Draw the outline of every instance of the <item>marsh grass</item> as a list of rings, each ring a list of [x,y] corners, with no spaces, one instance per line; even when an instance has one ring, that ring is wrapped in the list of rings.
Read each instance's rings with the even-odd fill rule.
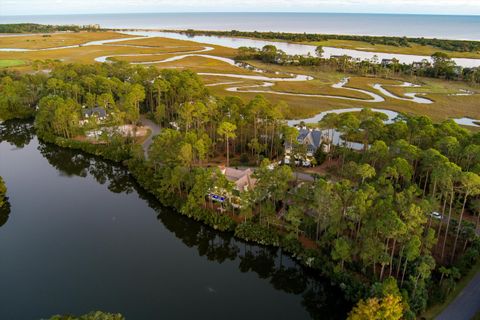
[[[275,104],[283,100],[289,104],[292,118],[309,117],[322,111],[341,108],[364,107],[388,109],[409,114],[426,115],[438,122],[452,117],[469,117],[480,120],[480,88],[470,86],[466,83],[448,81],[437,79],[410,77],[397,77],[389,79],[348,75],[315,67],[286,66],[267,64],[257,61],[248,61],[251,65],[268,71],[262,75],[270,77],[287,77],[289,73],[310,75],[316,79],[311,81],[295,82],[276,82],[272,88],[256,88]],[[145,57],[118,57],[114,59],[136,62],[162,60],[176,55],[175,52],[192,51],[208,46],[215,49],[204,54],[233,58],[237,54],[235,49],[183,40],[155,37],[151,38],[123,41],[109,45],[80,47],[57,50],[29,52],[0,52],[0,61],[3,61],[3,67],[9,66],[23,72],[32,71],[31,62],[35,60],[57,59],[66,62],[93,63],[95,58],[101,56],[128,54],[159,54]],[[405,81],[421,84],[422,88],[394,87],[384,87],[397,96],[402,96],[408,92],[423,92],[427,98],[433,99],[434,103],[427,105],[385,97],[385,102],[375,103],[326,98],[276,95],[270,91],[279,91],[297,93],[335,95],[363,99],[369,99],[367,95],[357,92],[330,87],[346,76],[351,76],[347,87],[367,90],[383,95],[371,87],[376,83],[388,85],[400,84]],[[51,37],[33,36],[11,37],[0,38],[0,47],[24,47],[28,45],[32,48],[61,46],[82,43],[95,40],[132,37],[128,35],[112,32],[81,32],[73,33],[52,34]],[[248,75],[259,74],[216,60],[195,56],[176,61],[153,65],[159,68],[187,68],[196,72],[225,73]],[[221,85],[210,87],[211,92],[220,96],[236,95],[247,101],[259,93],[249,92],[227,92],[225,88],[237,86],[260,85],[263,81],[223,77],[217,76],[202,76],[206,83],[239,82],[234,85]],[[448,94],[458,93],[460,89],[476,92],[473,96],[453,96]],[[148,48],[140,48],[124,46],[117,46],[120,44],[148,46]],[[280,75],[274,73],[280,71]]]
[[[21,66],[25,64],[26,63],[22,60],[10,59],[12,60],[7,59],[5,60],[0,60],[0,68],[13,67],[17,66]]]

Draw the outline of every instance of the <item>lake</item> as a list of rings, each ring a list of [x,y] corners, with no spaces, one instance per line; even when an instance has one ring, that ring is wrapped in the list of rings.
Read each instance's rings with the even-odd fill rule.
[[[217,232],[162,206],[138,186],[123,167],[83,153],[39,142],[30,122],[7,122],[0,125],[0,174],[6,181],[11,211],[0,213],[0,319],[27,320],[45,318],[58,313],[82,314],[94,310],[121,313],[130,319],[344,319],[351,306],[344,300],[342,292],[311,270],[304,269],[279,249],[253,245],[234,239],[231,234]]]

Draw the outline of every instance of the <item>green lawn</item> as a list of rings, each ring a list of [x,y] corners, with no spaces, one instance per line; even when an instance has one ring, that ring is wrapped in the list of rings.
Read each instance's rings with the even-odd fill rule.
[[[24,65],[25,63],[24,61],[20,60],[0,60],[0,68],[2,68],[16,66]]]

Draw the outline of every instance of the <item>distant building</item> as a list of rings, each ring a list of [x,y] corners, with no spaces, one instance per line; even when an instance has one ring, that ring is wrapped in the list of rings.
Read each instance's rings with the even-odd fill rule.
[[[384,67],[388,66],[393,64],[394,60],[392,59],[382,59],[381,64]]]
[[[412,64],[412,68],[415,69],[421,69],[426,67],[429,66],[430,63],[426,60],[418,62],[413,62]]]
[[[90,24],[82,26],[86,29],[92,29],[99,30],[101,28],[99,24]]]

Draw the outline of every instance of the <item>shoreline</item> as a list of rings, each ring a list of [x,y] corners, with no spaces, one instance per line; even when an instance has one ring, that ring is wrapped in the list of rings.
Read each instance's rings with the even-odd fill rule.
[[[132,20],[129,24],[129,28],[154,29],[173,29],[182,27],[204,29],[218,29],[223,22],[226,26],[233,22],[232,28],[236,30],[290,32],[301,32],[318,33],[323,30],[332,34],[349,34],[361,36],[382,36],[381,32],[385,35],[401,37],[405,36],[412,37],[439,38],[443,37],[449,40],[458,39],[472,41],[480,41],[480,34],[476,32],[463,32],[457,26],[471,30],[476,27],[479,16],[468,12],[456,14],[437,13],[433,14],[417,14],[389,12],[385,13],[325,12],[270,12],[266,11],[258,12],[219,12],[139,12],[135,13],[123,12],[52,14],[37,14],[21,15],[11,14],[2,16],[7,23],[18,23],[26,21],[49,24],[93,24],[98,23],[109,28],[118,28],[123,27],[117,20],[137,16],[140,20]],[[197,18],[204,16],[213,17],[217,20],[210,24],[200,23],[200,25],[194,21],[182,25],[177,22],[181,16]],[[380,28],[372,28],[364,27],[362,23],[369,18],[374,20],[370,22],[376,25],[380,24]],[[257,21],[257,25],[239,19],[243,16],[249,16]],[[384,26],[390,26],[391,19],[398,24],[399,28],[389,28],[385,31]],[[359,21],[359,28],[347,23],[356,17]],[[340,26],[334,28],[330,27],[331,21],[339,20]],[[402,35],[396,34],[403,30],[402,20],[407,20],[407,26]],[[267,25],[263,17],[274,17]],[[282,24],[282,18],[289,18],[287,25]],[[168,19],[159,23],[155,17]],[[431,21],[432,25],[427,24],[424,29],[424,21]],[[225,17],[235,18],[226,21]],[[423,33],[419,33],[418,29],[423,29]],[[408,26],[417,21],[419,22],[412,26]],[[314,17],[323,18],[319,21]],[[442,21],[446,21],[447,27]],[[435,26],[441,26],[439,30]]]
[[[364,298],[367,288],[355,275],[343,274],[336,273],[331,267],[329,263],[329,256],[324,256],[321,247],[317,249],[307,248],[302,242],[300,238],[292,241],[286,238],[282,230],[266,228],[263,226],[265,231],[274,236],[275,241],[271,241],[271,237],[264,240],[260,238],[252,238],[244,235],[246,233],[237,233],[237,230],[244,229],[250,226],[262,226],[254,222],[234,221],[230,215],[223,215],[233,221],[232,222],[229,227],[224,229],[220,228],[211,220],[203,219],[202,216],[192,215],[182,212],[178,206],[182,204],[185,196],[181,197],[181,195],[175,199],[171,199],[171,203],[165,203],[155,192],[149,184],[154,182],[148,173],[152,171],[141,152],[142,156],[135,152],[141,150],[141,145],[136,144],[127,146],[127,151],[123,156],[116,159],[109,157],[103,152],[107,149],[105,145],[93,145],[86,143],[51,135],[40,137],[35,130],[35,136],[42,142],[54,145],[60,148],[78,150],[99,157],[104,160],[120,165],[126,169],[128,173],[134,180],[137,185],[144,191],[158,201],[163,206],[171,208],[175,210],[175,214],[179,214],[197,221],[217,231],[224,232],[228,232],[235,238],[253,244],[269,247],[276,247],[280,248],[290,257],[308,270],[320,272],[320,275],[342,290],[345,300],[350,303],[354,303],[359,299]],[[355,291],[355,296],[349,295],[345,288],[349,288]],[[199,211],[208,211],[208,207],[199,206]],[[30,117],[27,121],[32,121]]]
[[[91,237],[107,239],[104,250],[108,250],[111,236],[120,239],[126,234],[135,234],[137,228],[142,236],[126,246],[129,253],[133,247],[143,252],[137,257],[138,261],[153,261],[162,268],[163,255],[156,255],[154,260],[147,252],[162,253],[163,251],[151,251],[156,248],[165,248],[165,254],[171,254],[170,249],[174,248],[179,250],[172,252],[175,258],[182,257],[193,267],[197,261],[208,268],[201,274],[211,275],[202,281],[200,286],[195,285],[195,290],[189,297],[201,297],[205,294],[201,289],[207,286],[214,288],[221,294],[225,294],[230,281],[239,277],[240,281],[234,281],[240,285],[245,282],[241,279],[253,280],[252,284],[240,286],[248,291],[250,286],[264,286],[267,297],[271,291],[285,297],[280,301],[291,302],[296,309],[285,308],[293,315],[299,314],[300,318],[310,319],[310,315],[318,309],[327,310],[335,315],[338,311],[330,307],[334,303],[345,317],[354,304],[344,299],[344,293],[338,285],[331,285],[331,278],[323,276],[317,271],[304,265],[290,254],[275,247],[258,244],[252,241],[245,241],[231,232],[227,233],[215,230],[208,225],[191,220],[188,216],[180,215],[178,211],[162,205],[158,199],[140,185],[127,168],[121,163],[110,161],[83,151],[60,147],[55,144],[45,142],[34,133],[30,135],[31,130],[20,130],[18,135],[10,136],[1,145],[6,157],[6,168],[17,167],[15,159],[27,157],[33,160],[28,163],[43,163],[41,173],[50,171],[44,176],[64,180],[60,177],[55,178],[57,172],[64,172],[68,174],[67,189],[62,194],[67,195],[74,194],[78,185],[82,191],[85,186],[97,195],[97,186],[104,202],[109,204],[108,208],[117,208],[102,213],[95,224],[98,228],[91,232]],[[17,201],[12,201],[12,214],[19,215],[25,211],[21,206],[22,199],[28,199],[28,194],[23,192],[22,185],[15,174],[9,175],[7,170],[2,175],[6,176],[12,187],[12,192],[16,189]],[[306,308],[299,302],[307,300],[304,295],[311,288],[326,288],[328,302],[315,309]],[[63,220],[62,210],[51,209],[47,200],[42,207],[56,213],[49,217],[58,220],[54,225],[61,225],[75,220],[75,224],[85,226],[77,219],[71,220],[70,213],[67,220]],[[138,292],[148,298],[150,287],[145,288],[141,281],[136,281],[124,291],[138,287]],[[95,214],[96,206],[90,205],[72,212],[72,217],[85,216],[84,211]],[[111,268],[110,258],[99,264],[94,262],[87,272],[91,274],[106,265]],[[29,137],[17,152],[10,145],[28,133]],[[270,266],[270,258],[276,265],[265,277],[258,276],[265,265]],[[81,247],[75,257],[91,257],[88,247]],[[156,305],[141,299],[133,303],[136,307]],[[30,126],[21,122],[13,122],[7,126],[12,129]],[[123,310],[121,302],[129,301],[126,295],[112,309],[119,312]],[[289,289],[299,287],[294,279],[309,284],[292,293]],[[223,277],[218,277],[208,271],[212,270],[227,270]],[[247,273],[241,268],[244,257],[251,258],[247,264],[249,268]],[[144,270],[148,275],[155,274],[160,269],[151,267]],[[285,280],[279,288],[275,286],[277,275]],[[174,308],[169,308],[166,314],[174,316],[180,313]],[[315,301],[319,301],[323,296],[321,291],[315,290]],[[295,278],[290,278],[282,269],[294,271]],[[121,257],[125,255],[123,249],[107,257],[116,256]],[[76,159],[84,159],[72,169],[70,165]],[[102,288],[102,292],[110,292],[109,282]],[[46,281],[39,278],[35,282],[35,288]],[[169,294],[168,289],[157,287],[157,291]],[[42,302],[32,307],[32,313],[41,307]],[[91,217],[85,217],[86,227],[90,226]],[[148,318],[154,312],[164,312],[159,309],[146,313]],[[268,254],[268,261],[262,260],[263,252]],[[188,268],[177,273],[188,275]],[[140,276],[140,279],[151,280],[151,276]],[[202,250],[207,243],[208,238],[208,253]],[[120,274],[131,271],[126,266]],[[68,272],[62,272],[59,277],[68,276]],[[183,282],[189,289],[189,282],[183,278]],[[68,238],[67,243],[80,240]],[[11,307],[13,314],[21,311]],[[85,177],[82,173],[83,169],[89,171]],[[155,278],[160,285],[165,280]],[[57,313],[58,309],[52,308],[52,315]],[[96,303],[97,298],[93,297],[89,301]],[[274,305],[265,308],[278,310]],[[88,290],[88,286],[84,285],[80,290]],[[76,312],[67,306],[67,312]],[[59,257],[63,256],[61,252],[55,251]],[[12,301],[22,297],[12,296]],[[249,300],[254,305],[256,300],[253,298]],[[65,285],[61,282],[57,282],[61,288]],[[32,224],[26,219],[24,225]],[[201,311],[208,314],[208,308]],[[43,195],[48,196],[50,189]],[[51,223],[45,223],[48,229]],[[61,251],[67,251],[63,245]],[[169,264],[175,266],[175,260]],[[107,279],[119,279],[113,276]],[[166,265],[164,270],[171,270]],[[82,168],[80,173],[76,168]],[[110,189],[115,184],[115,190]],[[171,284],[176,284],[174,278]],[[231,307],[236,307],[233,301]],[[64,301],[71,301],[71,297]],[[18,197],[19,190],[22,195]],[[114,235],[108,231],[113,230]],[[27,123],[32,123],[30,118]]]
[[[98,157],[104,161],[110,161],[125,168],[138,186],[146,193],[151,196],[163,206],[174,210],[176,214],[182,215],[186,217],[202,224],[218,232],[223,232],[231,234],[236,239],[260,246],[280,248],[292,259],[296,261],[303,267],[310,271],[316,271],[320,272],[320,276],[328,280],[342,291],[345,301],[353,304],[357,302],[350,299],[342,287],[342,284],[347,283],[353,287],[357,288],[357,297],[362,298],[367,289],[363,283],[359,282],[353,277],[344,273],[340,274],[322,267],[327,265],[324,258],[319,253],[320,249],[313,249],[305,247],[298,238],[295,244],[290,241],[288,241],[281,230],[273,229],[267,229],[269,233],[277,235],[275,241],[268,241],[272,239],[256,239],[237,233],[237,229],[239,229],[243,226],[256,225],[260,227],[265,227],[253,222],[236,221],[231,217],[236,213],[224,214],[231,222],[228,228],[223,228],[210,221],[198,217],[183,213],[180,208],[175,205],[178,203],[182,204],[186,198],[180,195],[170,203],[166,203],[154,193],[147,184],[151,181],[142,181],[141,177],[138,170],[147,169],[145,157],[140,160],[131,155],[128,157],[116,159],[106,156],[101,149],[106,145],[95,145],[55,136],[49,137],[42,137],[38,135],[35,128],[35,136],[44,143],[52,144],[60,148],[76,150]],[[130,147],[130,152],[134,153],[136,148],[142,148],[141,145],[135,144]],[[135,168],[133,161],[141,162],[141,168]],[[203,207],[198,208],[203,211],[208,211],[208,209]],[[67,143],[60,143],[62,141]]]
[[[405,46],[390,46],[398,50],[398,52],[380,48],[376,50],[375,46],[386,46],[383,44],[369,44],[364,40],[360,39],[354,40],[340,40],[330,39],[322,41],[294,41],[269,37],[264,37],[245,36],[229,34],[217,34],[220,33],[229,33],[233,31],[225,30],[221,31],[217,30],[178,29],[140,28],[106,28],[102,31],[125,32],[150,32],[169,33],[181,35],[189,37],[188,31],[190,30],[199,34],[192,35],[190,41],[196,41],[194,37],[214,37],[222,39],[230,39],[247,40],[279,43],[289,45],[299,45],[307,47],[312,47],[312,52],[317,45],[315,42],[341,41],[354,43],[358,42],[373,46],[373,48],[368,48],[334,44],[321,45],[324,49],[339,50],[345,50],[346,55],[350,54],[355,55],[355,52],[364,54],[385,55],[394,57],[397,56],[400,58],[404,56],[421,59],[425,58],[429,59],[431,55],[436,52],[442,52],[446,53],[453,59],[459,59],[474,62],[480,60],[480,51],[476,52],[466,51],[452,51],[439,48],[429,45],[421,45],[412,43],[420,48],[431,48],[433,52],[402,52],[402,50],[407,51],[413,47]],[[331,34],[315,33],[314,35],[320,36],[349,37],[368,37],[380,39],[383,38],[389,38],[399,40],[408,39],[421,39],[417,38],[396,36],[366,36],[346,34]],[[460,42],[474,42],[480,44],[480,40],[443,39],[429,38],[424,38],[425,40],[447,42],[451,41]],[[290,32],[277,32],[290,35],[298,35],[298,33]],[[256,33],[256,31],[252,32],[248,31],[238,31],[248,33]],[[267,32],[258,32],[258,34],[269,33]]]
[[[56,139],[66,140],[75,143],[76,141],[59,137],[55,137],[54,141],[38,136],[35,128],[35,135],[39,141],[61,148],[80,151],[124,167],[137,185],[143,191],[157,201],[163,206],[172,209],[175,213],[186,217],[213,229],[217,232],[228,233],[234,238],[241,241],[252,244],[267,247],[280,248],[293,260],[308,271],[316,271],[320,272],[320,276],[329,281],[334,286],[338,287],[343,292],[345,301],[354,304],[358,302],[352,299],[344,290],[350,286],[358,291],[356,292],[358,299],[363,299],[367,289],[364,284],[356,280],[355,277],[342,273],[343,274],[336,273],[332,270],[328,270],[321,267],[327,265],[323,256],[317,252],[322,249],[313,249],[305,247],[299,239],[297,239],[298,246],[289,245],[283,233],[276,229],[267,229],[278,236],[276,242],[262,241],[258,239],[249,238],[235,232],[240,226],[256,225],[256,222],[236,222],[230,215],[226,215],[231,219],[233,223],[230,228],[223,230],[214,224],[206,220],[197,218],[184,213],[172,203],[168,204],[163,201],[155,194],[134,170],[129,161],[135,161],[135,157],[131,156],[127,159],[117,160],[106,157],[102,152],[97,153],[83,147],[86,143],[77,143],[77,146],[59,144]],[[433,313],[439,314],[451,304],[441,303],[431,305],[423,312],[419,316],[429,315]],[[448,296],[452,301],[458,297],[456,290]],[[186,199],[178,194],[177,202]],[[131,149],[142,146],[135,143]],[[142,158],[142,165],[146,165],[146,159]],[[95,148],[102,147],[102,145],[91,145]],[[301,250],[294,250],[300,246]],[[468,277],[460,281],[465,282]],[[470,272],[474,272],[474,267]],[[202,207],[199,209],[206,209]]]
[[[145,28],[141,27],[123,28],[116,28],[107,27],[100,29],[103,31],[146,31],[161,32],[184,33],[188,32],[190,30],[197,32],[213,33],[220,32],[230,32],[234,30],[222,29],[223,30],[207,29],[180,29],[158,28]],[[406,39],[421,38],[417,37],[403,35],[403,36],[398,35],[394,36],[386,35],[364,34],[342,33],[329,33],[313,32],[311,33],[305,33],[308,34],[338,36],[364,37],[381,38],[385,37],[392,38],[408,38]],[[429,40],[452,41],[457,41],[480,42],[480,39],[456,38],[439,38],[432,36],[427,36],[423,37],[420,37]],[[239,30],[235,30],[241,32],[256,32],[260,34],[265,33],[273,33],[294,34],[298,34],[298,32],[290,31],[259,31]],[[275,41],[282,42],[285,40],[275,39],[268,39],[266,38],[262,40],[270,40]],[[235,37],[239,38],[250,39],[249,37],[233,36],[224,36],[227,37]],[[294,42],[284,41],[290,43],[305,44],[305,42]],[[261,39],[252,37],[251,39]]]

